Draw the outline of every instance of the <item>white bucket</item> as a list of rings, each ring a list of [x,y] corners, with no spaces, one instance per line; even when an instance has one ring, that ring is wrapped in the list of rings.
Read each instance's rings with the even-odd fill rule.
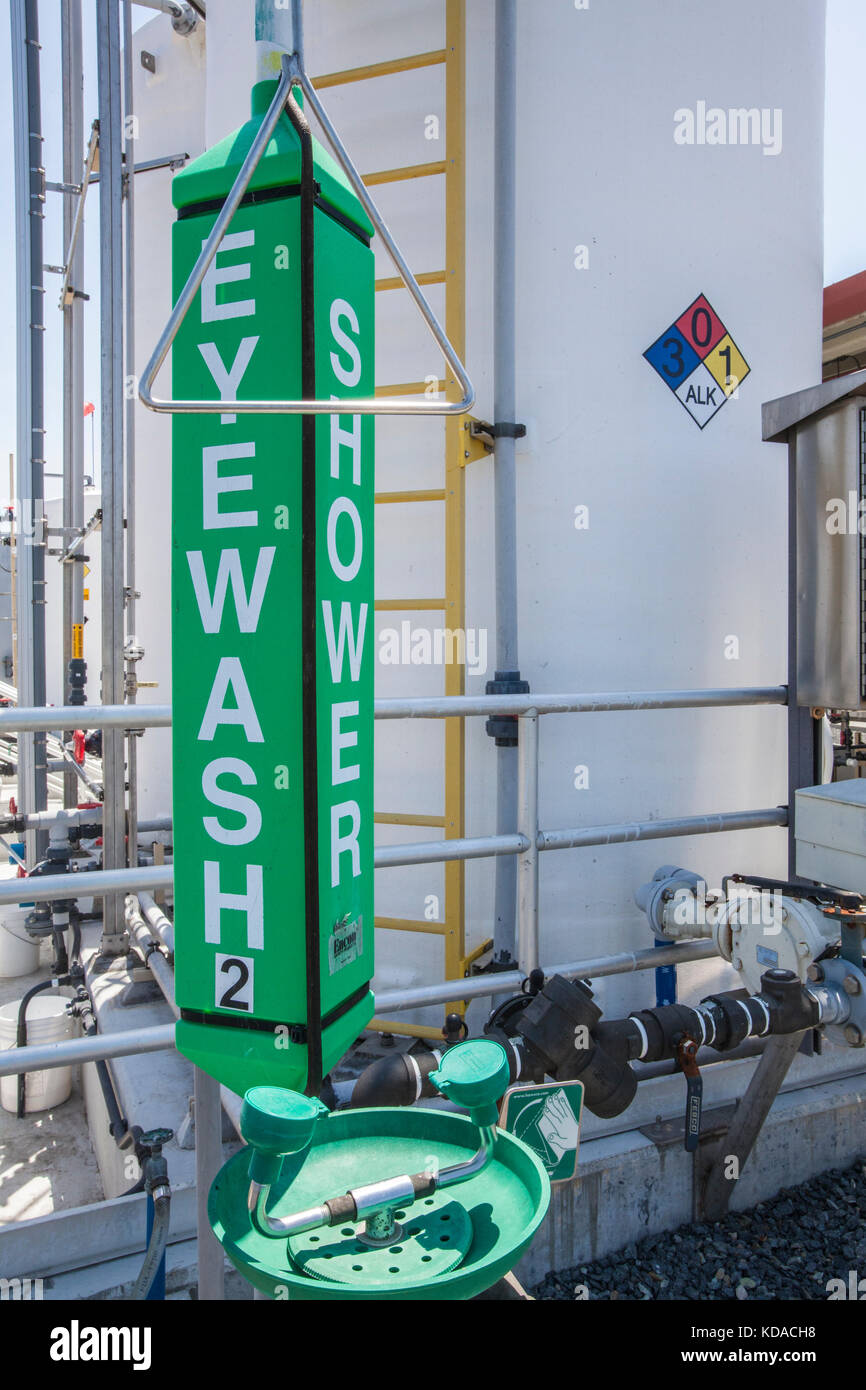
[[[27,1011],[27,1045],[63,1041],[76,1035],[76,1022],[65,1011],[67,999],[56,994],[45,993],[35,996],[29,1003]],[[25,1074],[25,1113],[51,1110],[66,1101],[70,1097],[73,1067],[54,1068]],[[0,1052],[15,1046],[20,1001],[16,1000],[0,1006]],[[7,1111],[15,1113],[17,1109],[17,1075],[0,1077],[0,1105]]]
[[[7,908],[0,918],[0,978],[13,978],[34,973],[38,967],[40,943],[27,935],[25,922],[30,910]]]

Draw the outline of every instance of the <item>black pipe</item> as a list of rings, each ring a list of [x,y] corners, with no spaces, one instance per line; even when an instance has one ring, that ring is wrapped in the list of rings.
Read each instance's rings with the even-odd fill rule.
[[[440,1066],[442,1053],[435,1050],[416,1053],[409,1052],[379,1059],[366,1068],[356,1082],[351,1097],[350,1108],[365,1108],[377,1106],[408,1106],[423,1098],[430,1098],[441,1094],[429,1079],[430,1074]],[[490,1028],[484,1034],[502,1045],[509,1060],[509,1086],[519,1078],[528,1081],[542,1081],[543,1073],[536,1068],[533,1072],[521,1038],[513,1039],[500,1029]],[[442,1051],[448,1050],[444,1042]]]
[[[26,1012],[31,999],[41,992],[62,982],[52,977],[30,988],[22,998],[19,1005],[16,1035],[16,1047],[26,1047],[27,1039]],[[25,1111],[25,1087],[26,1073],[20,1073],[17,1078],[17,1099],[16,1118],[23,1118]]]
[[[356,1082],[352,1092],[350,1108],[366,1108],[376,1106],[408,1106],[421,1097],[431,1097],[438,1094],[428,1075],[440,1065],[441,1057],[437,1052],[424,1052],[416,1055],[397,1054],[379,1059],[366,1068]]]
[[[109,1132],[119,1146],[128,1133],[128,1124],[122,1113],[108,1064],[105,1059],[96,1059],[95,1064],[96,1071],[109,1119]],[[98,1033],[98,1027],[91,999],[85,988],[81,986],[77,1000],[77,1011],[82,1020],[83,1029],[85,1036],[92,1036]]]

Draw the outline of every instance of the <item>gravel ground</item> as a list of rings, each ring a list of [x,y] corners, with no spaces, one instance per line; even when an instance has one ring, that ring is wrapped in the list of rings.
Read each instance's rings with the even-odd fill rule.
[[[646,1239],[605,1258],[550,1274],[532,1291],[538,1300],[572,1300],[579,1296],[605,1300],[828,1300],[828,1280],[839,1277],[848,1287],[850,1270],[863,1280],[862,1293],[866,1294],[866,1160],[859,1160],[851,1169],[830,1171],[801,1186],[781,1190],[777,1196],[747,1211],[730,1214],[721,1222],[688,1225]]]

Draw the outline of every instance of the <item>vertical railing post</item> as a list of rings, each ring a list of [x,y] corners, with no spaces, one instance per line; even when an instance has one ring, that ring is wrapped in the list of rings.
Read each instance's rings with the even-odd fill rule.
[[[101,358],[102,616],[102,655],[101,702],[116,705],[124,700],[122,657],[124,613],[123,358],[122,129],[120,14],[117,0],[97,0],[97,54],[100,142],[100,306]],[[106,869],[118,869],[126,865],[124,734],[120,729],[104,729],[102,739],[104,799],[103,806],[103,864]],[[102,952],[116,956],[123,948],[124,929],[121,902],[115,895],[103,898]]]
[[[538,803],[538,712],[533,708],[518,718],[518,808],[517,831],[527,839],[529,845],[517,858],[517,912],[518,960],[520,969],[527,974],[539,965],[538,896],[538,840],[539,826]]]
[[[194,1102],[197,1232],[198,1301],[224,1301],[224,1261],[223,1250],[212,1231],[208,1218],[207,1204],[210,1187],[222,1164],[222,1117],[220,1083],[196,1066],[194,1070]]]

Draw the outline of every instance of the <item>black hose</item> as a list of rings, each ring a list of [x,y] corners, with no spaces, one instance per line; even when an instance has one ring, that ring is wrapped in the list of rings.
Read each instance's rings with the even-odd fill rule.
[[[16,1037],[16,1047],[26,1047],[27,1037],[26,1012],[31,999],[41,992],[53,987],[56,982],[53,977],[32,987],[25,994],[20,1001],[18,1013]],[[16,1115],[18,1119],[23,1118],[25,1111],[25,1089],[26,1073],[20,1073],[17,1078],[17,1104]]]
[[[108,1115],[109,1123],[109,1132],[118,1145],[128,1132],[128,1126],[121,1110],[107,1061],[103,1059],[96,1059],[94,1064]],[[98,1033],[98,1026],[93,1010],[92,1002],[84,990],[79,996],[79,1011],[82,1021],[85,1036],[92,1036]],[[85,1021],[89,1014],[89,1022]]]
[[[52,926],[52,936],[55,952],[55,960],[53,964],[53,970],[55,974],[62,975],[67,973],[69,966],[69,961],[66,948],[64,933],[61,929]]]

